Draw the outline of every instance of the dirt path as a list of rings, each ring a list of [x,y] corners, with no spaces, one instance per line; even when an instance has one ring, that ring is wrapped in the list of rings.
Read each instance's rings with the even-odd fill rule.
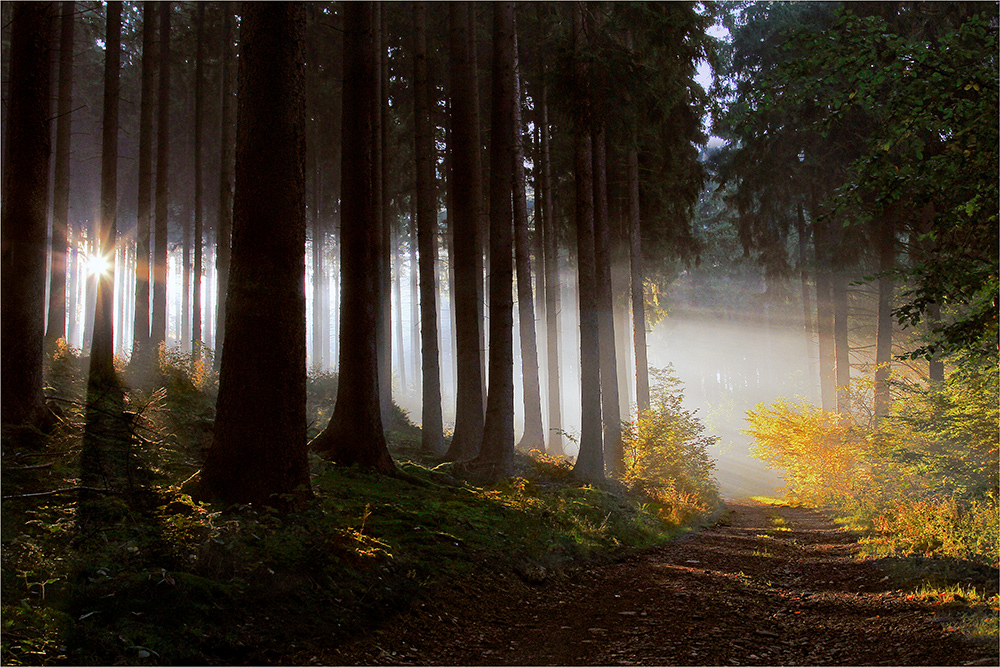
[[[857,547],[851,535],[835,528],[824,516],[810,510],[743,503],[731,505],[725,521],[649,553],[534,586],[516,582],[494,591],[474,593],[459,603],[451,599],[431,601],[391,622],[388,627],[314,660],[338,664],[556,664],[744,665],[749,664],[992,664],[990,650],[968,644],[940,612],[889,588],[889,582],[873,563],[852,559]]]

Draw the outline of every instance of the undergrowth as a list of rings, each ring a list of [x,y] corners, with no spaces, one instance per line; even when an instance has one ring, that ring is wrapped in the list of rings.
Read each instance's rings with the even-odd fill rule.
[[[128,404],[153,481],[150,493],[130,505],[108,495],[91,509],[101,518],[88,529],[77,524],[75,492],[83,413],[78,397],[66,399],[59,428],[38,451],[12,450],[4,437],[2,553],[3,632],[0,656],[5,664],[293,663],[316,647],[329,647],[390,618],[444,587],[509,574],[533,585],[559,576],[582,563],[610,557],[624,548],[643,548],[658,544],[685,529],[673,509],[646,495],[636,496],[620,484],[588,485],[574,479],[569,461],[538,454],[517,454],[516,476],[490,487],[478,487],[455,477],[451,464],[428,460],[420,452],[420,434],[403,411],[396,409],[387,432],[401,474],[388,477],[310,457],[313,502],[285,514],[247,506],[223,507],[196,502],[180,491],[186,478],[196,471],[210,439],[216,381],[210,365],[173,352],[162,355],[157,390],[129,393]],[[335,386],[335,377],[313,373],[310,380],[311,413],[320,417]],[[83,366],[73,350],[64,349],[58,359],[60,388],[73,387]]]
[[[899,382],[894,385],[894,411],[881,420],[862,410],[847,414],[827,413],[807,404],[784,401],[759,406],[748,414],[749,433],[756,439],[756,455],[783,474],[789,500],[824,509],[834,515],[844,527],[861,533],[862,557],[877,559],[900,584],[917,595],[937,595],[964,609],[954,624],[974,636],[997,641],[998,563],[1000,559],[1000,512],[998,482],[998,432],[998,368],[959,363],[952,376],[938,387]]]

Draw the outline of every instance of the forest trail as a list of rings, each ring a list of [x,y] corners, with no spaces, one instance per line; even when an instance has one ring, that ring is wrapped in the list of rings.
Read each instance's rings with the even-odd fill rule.
[[[326,664],[512,664],[516,665],[639,664],[677,665],[820,664],[991,664],[995,656],[987,647],[971,645],[955,628],[958,619],[947,617],[946,611],[895,590],[874,562],[856,560],[856,536],[838,529],[827,517],[811,510],[744,501],[730,504],[722,521],[660,548],[613,563],[592,567],[564,579],[552,578],[533,584],[519,580],[477,591],[456,591],[428,600],[365,637],[312,659]]]

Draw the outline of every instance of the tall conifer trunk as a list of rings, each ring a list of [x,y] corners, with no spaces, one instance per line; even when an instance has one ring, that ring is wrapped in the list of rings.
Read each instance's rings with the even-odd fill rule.
[[[450,74],[452,102],[450,153],[451,157],[450,183],[454,205],[452,217],[453,256],[449,258],[454,265],[455,321],[457,357],[456,418],[454,435],[446,457],[450,460],[470,459],[478,452],[482,439],[484,418],[483,379],[481,359],[481,318],[482,272],[481,253],[477,230],[479,222],[479,203],[482,197],[479,160],[478,116],[475,73],[470,64],[473,37],[469,34],[471,3],[462,1],[450,3]]]
[[[306,345],[303,270],[305,258],[305,87],[304,64],[305,10],[303,3],[246,3],[242,9],[242,38],[240,60],[233,239],[226,342],[223,352],[213,441],[201,473],[201,493],[232,503],[286,504],[285,495],[310,487],[306,449]]]
[[[815,358],[813,351],[813,309],[809,286],[809,278],[807,248],[809,232],[806,224],[803,203],[799,202],[797,206],[796,225],[798,241],[798,259],[800,272],[801,296],[803,311],[803,336],[805,341],[806,351],[809,362],[809,378],[811,383],[818,381],[818,375]]]
[[[837,409],[836,360],[834,342],[834,314],[832,292],[832,277],[830,267],[830,258],[829,221],[814,216],[814,246],[817,266],[816,278],[817,325],[821,395],[821,403],[823,411],[831,411]]]
[[[543,81],[541,105],[542,113],[541,141],[542,157],[542,178],[545,216],[543,228],[544,235],[546,324],[548,409],[549,420],[548,451],[555,456],[563,455],[560,365],[560,294],[558,224],[554,203],[551,169],[547,95],[547,84]]]
[[[850,385],[850,373],[848,312],[848,291],[847,278],[842,269],[835,269],[833,274],[831,287],[834,319],[834,350],[835,354],[837,411],[841,414],[847,414],[851,408]]]
[[[43,380],[47,222],[50,145],[50,26],[54,9],[51,3],[20,2],[14,5],[11,29],[9,97],[5,115],[6,138],[2,179],[2,250],[0,287],[2,316],[0,320],[0,384],[2,388],[2,419],[5,424],[36,423],[44,413]]]
[[[153,298],[149,352],[155,360],[156,348],[166,341],[167,325],[167,284],[168,224],[169,204],[168,200],[169,136],[170,82],[170,45],[171,1],[160,3],[160,74],[158,94],[158,127],[155,201],[155,219],[153,261]]]
[[[232,223],[234,144],[232,135],[235,125],[233,97],[233,85],[235,81],[235,23],[230,5],[226,5],[223,10],[222,49],[221,115],[219,200],[216,233],[217,300],[216,306],[215,361],[216,368],[220,366],[225,337],[225,325],[231,255],[231,243]]]
[[[182,351],[189,352],[191,348],[191,299],[192,287],[191,283],[192,273],[192,228],[191,211],[185,204],[182,216],[183,223],[182,228],[182,260],[181,264],[182,278],[182,288],[180,319],[180,346]]]
[[[121,42],[122,2],[107,2],[102,129],[101,210],[97,232],[100,254],[109,267],[97,275],[96,303],[87,390],[86,422],[80,463],[82,484],[87,487],[102,487],[117,493],[132,493],[135,483],[129,433],[124,421],[124,396],[114,368],[114,298],[117,225],[117,195],[119,86],[121,63]],[[86,502],[92,499],[89,493],[81,496],[81,517],[85,523],[95,518],[87,509]]]
[[[427,4],[419,1],[413,7],[414,43],[414,152],[416,159],[417,240],[419,247],[422,381],[422,447],[426,452],[437,455],[444,454],[442,435],[443,430],[437,316],[437,224],[434,167],[435,156],[430,113],[431,106],[427,67],[426,26]]]
[[[121,59],[121,2],[108,2],[107,13],[102,128],[102,156],[100,218],[96,221],[97,229],[98,252],[105,261],[108,268],[97,275],[97,286],[93,341],[91,348],[89,382],[91,386],[98,382],[103,388],[117,385],[113,362],[114,350],[114,292],[117,225],[117,194],[119,87]]]
[[[422,353],[417,353],[421,348],[420,344],[419,299],[417,246],[418,240],[416,205],[416,199],[415,194],[411,202],[411,206],[409,230],[409,255],[410,317],[411,325],[409,334],[414,384],[414,390],[417,395],[422,395]]]
[[[469,463],[469,468],[484,479],[493,481],[507,476],[512,470],[514,450],[513,316],[513,243],[512,170],[514,150],[515,85],[514,80],[515,23],[513,2],[494,2],[490,172],[490,288],[489,384],[482,445],[476,458]]]
[[[515,34],[514,57],[513,146],[512,155],[514,237],[517,283],[518,315],[522,368],[524,414],[524,431],[518,446],[525,451],[545,449],[542,422],[534,302],[531,277],[530,244],[528,229],[525,183],[524,155],[522,137],[520,79],[516,38]]]
[[[376,71],[379,104],[376,116],[374,173],[376,218],[377,250],[375,266],[377,275],[376,301],[378,305],[376,337],[379,381],[379,399],[383,425],[389,425],[392,413],[391,406],[392,401],[391,384],[392,380],[391,359],[391,309],[389,241],[388,151],[388,65],[385,50],[388,32],[384,14],[388,7],[381,2],[376,2],[375,7]]]
[[[149,0],[143,3],[142,17],[143,32],[141,73],[140,116],[136,250],[136,275],[133,344],[132,361],[139,367],[149,360],[147,354],[150,337],[150,222],[151,219],[153,115],[155,75],[156,12],[154,4]]]
[[[574,80],[577,116],[574,135],[574,158],[576,197],[577,260],[578,272],[582,424],[579,451],[573,472],[587,480],[600,480],[604,478],[604,461],[601,411],[600,344],[594,247],[594,221],[592,145],[590,129],[589,94],[587,87],[587,68],[583,59],[585,44],[582,2],[573,2],[573,26]]]
[[[616,350],[616,341],[614,321],[614,303],[611,273],[612,255],[607,193],[606,139],[603,123],[596,127],[593,137],[594,228],[595,236],[594,247],[598,318],[600,337],[601,393],[605,463],[607,471],[614,475],[620,475],[624,466]]]
[[[66,337],[67,224],[68,219],[72,112],[72,94],[74,55],[75,2],[69,0],[61,4],[57,117],[53,194],[50,289],[49,294],[48,323],[45,334],[47,347],[52,349],[58,339]]]
[[[196,63],[195,86],[195,166],[195,195],[193,263],[192,324],[192,352],[196,358],[200,358],[203,340],[202,331],[202,302],[201,295],[203,264],[203,168],[204,88],[204,41],[205,3],[198,3],[196,15]]]
[[[633,339],[636,368],[636,395],[637,411],[640,415],[650,409],[650,396],[646,339],[646,326],[644,276],[642,264],[641,217],[639,191],[638,155],[633,139],[627,150],[628,205],[629,223],[632,321]]]
[[[380,107],[378,53],[379,36],[373,2],[350,2],[344,8],[345,26],[342,149],[341,289],[339,371],[338,393],[332,417],[326,429],[312,441],[312,447],[338,463],[363,465],[389,474],[396,469],[387,448],[381,414],[376,336],[380,305],[377,299],[379,278],[377,270],[379,237],[377,210],[378,193],[374,181],[380,170],[375,150],[380,134],[377,130],[377,117]]]
[[[885,216],[877,226],[877,249],[879,262],[877,330],[876,335],[876,360],[874,410],[875,416],[882,417],[889,415],[890,405],[889,381],[891,374],[893,318],[892,314],[893,282],[892,273],[895,263],[895,222],[893,213]]]

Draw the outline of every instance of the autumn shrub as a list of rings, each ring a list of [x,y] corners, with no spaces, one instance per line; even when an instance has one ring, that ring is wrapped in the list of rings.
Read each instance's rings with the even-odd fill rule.
[[[948,556],[997,567],[1000,536],[998,513],[998,387],[996,367],[977,367],[961,363],[948,381],[932,387],[897,382],[893,414],[881,420],[869,420],[863,415],[827,413],[803,402],[779,401],[748,412],[749,433],[755,440],[754,455],[782,473],[789,498],[809,504],[829,507],[871,533],[864,540],[869,554],[886,555],[894,553]]]
[[[672,367],[662,369],[651,368],[651,407],[633,423],[624,424],[623,439],[625,458],[625,469],[622,480],[630,490],[643,493],[660,506],[660,516],[669,523],[677,525],[716,506],[719,502],[717,486],[712,476],[715,465],[707,450],[719,439],[705,434],[705,426],[693,411],[683,408],[683,391]]]

